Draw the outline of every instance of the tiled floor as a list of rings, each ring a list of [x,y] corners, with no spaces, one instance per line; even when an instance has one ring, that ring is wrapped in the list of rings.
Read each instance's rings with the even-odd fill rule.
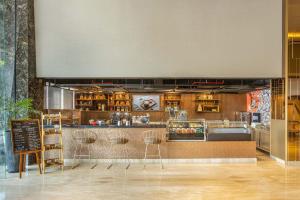
[[[165,169],[161,170],[159,165],[154,164],[148,165],[145,170],[141,164],[132,164],[127,172],[122,165],[114,166],[109,170],[105,170],[105,165],[98,165],[95,169],[91,170],[87,164],[81,165],[73,170],[68,169],[63,172],[55,172],[42,175],[38,175],[36,171],[32,171],[20,181],[16,174],[5,180],[0,180],[0,199],[14,200],[18,199],[27,200],[75,200],[79,199],[90,200],[94,199],[105,200],[112,200],[116,199],[129,200],[166,200],[170,199],[175,200],[190,200],[194,199],[199,200],[218,200],[247,199],[251,200],[256,199],[261,199],[265,200],[272,199],[300,199],[300,167],[284,167],[271,160],[260,153],[257,164],[166,164]]]

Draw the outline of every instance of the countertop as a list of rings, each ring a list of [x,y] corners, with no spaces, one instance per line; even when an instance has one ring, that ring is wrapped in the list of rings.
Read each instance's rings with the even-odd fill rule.
[[[90,125],[64,125],[61,127],[66,128],[166,128],[166,125],[162,124],[142,124],[140,125],[125,126],[109,125],[96,126]],[[54,126],[48,125],[44,125],[44,128],[51,128]]]

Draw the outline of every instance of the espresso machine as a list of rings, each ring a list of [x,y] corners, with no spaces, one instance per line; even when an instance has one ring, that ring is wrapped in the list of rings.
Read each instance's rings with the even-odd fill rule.
[[[111,123],[112,125],[121,126],[131,126],[132,118],[131,119],[131,114],[127,112],[123,113],[119,112],[115,112],[111,114]]]

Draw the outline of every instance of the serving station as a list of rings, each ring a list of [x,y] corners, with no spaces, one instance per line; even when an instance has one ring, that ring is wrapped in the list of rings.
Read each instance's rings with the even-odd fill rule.
[[[244,112],[247,108],[247,99],[245,94],[219,94],[180,92],[173,91],[161,93],[157,92],[153,93],[105,90],[95,87],[79,88],[61,93],[73,92],[69,109],[45,108],[45,112],[49,114],[62,113],[62,126],[64,149],[64,159],[72,160],[76,147],[73,140],[80,134],[93,135],[93,144],[87,144],[88,148],[79,151],[83,154],[96,159],[111,159],[111,149],[112,141],[122,144],[116,146],[119,152],[126,151],[126,155],[116,155],[116,157],[124,157],[135,160],[143,159],[147,150],[147,134],[155,135],[153,142],[159,141],[159,147],[161,158],[166,159],[214,159],[221,159],[230,160],[234,159],[251,162],[256,161],[256,144],[249,121],[237,117],[236,112]],[[157,149],[150,149],[154,154]],[[51,93],[46,96],[51,98]]]

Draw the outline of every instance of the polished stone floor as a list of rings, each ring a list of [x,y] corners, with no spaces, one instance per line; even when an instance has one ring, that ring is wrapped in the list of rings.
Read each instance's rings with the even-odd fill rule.
[[[289,135],[288,144],[288,157],[289,161],[300,161],[300,136],[295,134],[293,135]]]
[[[88,164],[84,164],[74,169],[66,169],[63,173],[58,171],[42,175],[38,175],[36,170],[31,171],[20,180],[16,175],[11,175],[6,179],[0,180],[0,199],[11,200],[75,200],[79,199],[88,200],[96,199],[103,200],[166,200],[170,199],[175,200],[216,200],[221,199],[225,200],[240,199],[261,199],[265,200],[272,199],[276,200],[283,199],[291,200],[294,199],[300,199],[300,167],[284,167],[264,156],[259,154],[257,164],[165,164],[165,169],[160,169],[159,164],[149,164],[144,170],[142,165],[133,163],[127,171],[120,165],[113,166],[110,170],[105,169],[105,164],[98,165],[95,169],[90,169]]]

